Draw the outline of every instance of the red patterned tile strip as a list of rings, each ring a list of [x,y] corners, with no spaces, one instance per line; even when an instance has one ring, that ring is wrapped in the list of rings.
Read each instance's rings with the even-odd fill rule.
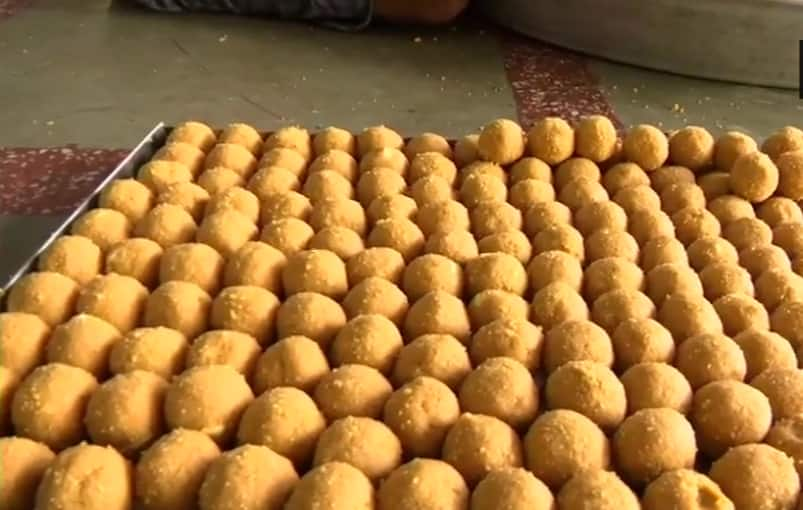
[[[569,120],[576,120],[584,115],[599,114],[609,116],[621,128],[621,123],[599,87],[595,78],[586,65],[585,60],[581,55],[534,40],[511,34],[503,36],[504,61],[507,74],[513,90],[521,123],[529,127],[534,121],[547,116],[559,116]]]
[[[39,149],[33,148],[0,148],[0,214],[35,215],[63,214],[71,211],[89,196],[92,192],[126,155],[130,151],[79,148],[72,146]]]
[[[25,7],[31,3],[31,0],[0,0],[0,20],[10,17],[17,13]]]

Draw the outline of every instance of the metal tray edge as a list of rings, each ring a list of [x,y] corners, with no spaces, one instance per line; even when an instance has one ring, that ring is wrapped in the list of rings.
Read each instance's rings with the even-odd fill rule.
[[[101,194],[112,181],[121,178],[132,177],[140,166],[149,160],[166,139],[170,129],[165,123],[161,122],[153,128],[148,133],[126,157],[120,162],[85,200],[60,224],[28,259],[11,275],[9,279],[0,286],[0,311],[5,310],[5,300],[8,291],[18,280],[31,271],[35,271],[39,256],[59,237],[65,234],[80,215],[93,208]]]

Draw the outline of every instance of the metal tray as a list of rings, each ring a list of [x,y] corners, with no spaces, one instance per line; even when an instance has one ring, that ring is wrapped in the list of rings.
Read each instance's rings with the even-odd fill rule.
[[[68,233],[74,222],[83,214],[89,210],[97,207],[100,194],[113,180],[134,177],[138,169],[151,158],[164,143],[171,129],[163,123],[158,123],[99,185],[85,201],[77,208],[69,216],[27,260],[22,265],[8,280],[0,285],[0,311],[5,310],[5,299],[7,292],[21,277],[30,272],[36,271],[38,258],[57,238]]]

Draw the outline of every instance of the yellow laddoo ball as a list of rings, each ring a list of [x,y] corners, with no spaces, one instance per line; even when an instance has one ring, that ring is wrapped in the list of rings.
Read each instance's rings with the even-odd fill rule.
[[[730,195],[732,190],[730,172],[713,171],[697,176],[696,183],[703,192],[707,200],[712,201],[719,197]]]
[[[402,283],[402,287],[409,299],[414,301],[433,291],[442,291],[460,297],[463,292],[463,269],[459,264],[444,256],[435,254],[426,254],[413,259],[405,269]]]
[[[105,378],[108,372],[108,361],[111,348],[121,338],[120,331],[111,324],[97,317],[85,314],[79,314],[54,329],[47,346],[47,362],[52,363],[61,363],[82,368],[100,379]],[[11,353],[13,361],[14,349],[3,352],[7,356]],[[36,340],[36,332],[33,331],[32,339]],[[38,345],[34,341],[32,346]]]
[[[101,193],[99,200],[99,207],[118,211],[125,215],[131,223],[135,223],[142,219],[149,210],[154,206],[155,196],[152,190],[140,182],[134,179],[118,179],[113,181]]]
[[[426,334],[416,338],[400,350],[393,370],[392,379],[396,386],[401,386],[420,376],[428,376],[443,382],[453,389],[457,389],[471,370],[471,364],[466,348],[453,336],[446,334]]]
[[[260,235],[260,240],[278,250],[286,256],[288,256],[303,250],[308,246],[309,241],[313,238],[315,233],[311,226],[298,218],[283,218],[271,222],[264,227]]]
[[[200,221],[210,200],[210,195],[205,189],[193,183],[184,182],[174,184],[170,186],[162,193],[157,198],[157,203],[164,203],[176,205],[183,208],[192,215],[195,221]]]
[[[365,128],[357,137],[358,151],[361,157],[372,151],[385,148],[391,148],[401,150],[404,146],[404,140],[397,132],[390,128],[382,125]]]
[[[771,326],[772,330],[784,336],[796,349],[803,345],[803,331],[800,330],[801,322],[801,311],[803,311],[803,303],[799,300],[791,299],[782,302],[771,315]]]
[[[463,204],[470,209],[483,202],[505,202],[508,191],[504,183],[495,177],[485,174],[473,174],[466,178],[461,185],[459,193],[460,199]]]
[[[731,339],[721,334],[701,334],[687,339],[678,346],[674,364],[685,376],[693,388],[697,389],[711,382],[721,380],[730,380],[743,381],[747,369],[745,357],[738,345]]]
[[[350,319],[362,315],[376,314],[386,317],[398,326],[402,325],[409,306],[408,298],[395,284],[383,278],[372,276],[363,280],[351,289],[343,301],[343,308]]]
[[[783,452],[794,461],[799,476],[803,469],[803,445],[800,438],[800,431],[802,416],[795,416],[790,418],[778,420],[773,426],[765,439],[765,443]]]
[[[608,117],[600,115],[590,115],[580,119],[575,127],[575,150],[579,156],[587,158],[599,163],[609,160],[615,154],[618,136],[616,129],[613,123]]]
[[[454,155],[455,163],[461,168],[466,166],[478,160],[479,156],[478,141],[479,143],[479,134],[471,134],[462,137],[456,141],[454,149]]]
[[[221,285],[224,263],[223,257],[216,251],[208,245],[200,243],[186,243],[172,246],[164,251],[160,264],[160,283],[171,281],[185,281],[196,284],[209,294],[213,295],[217,293]]]
[[[193,338],[206,331],[208,323],[208,317],[212,302],[211,297],[197,285],[188,282],[172,281],[161,285],[148,297],[145,309],[144,320],[145,325],[151,327],[161,326],[173,329],[181,333],[188,338]]]
[[[158,281],[160,261],[164,250],[157,242],[144,238],[133,238],[121,242],[114,246],[106,256],[105,273],[115,273],[134,278],[147,287],[152,288],[157,285]]]
[[[714,161],[715,145],[715,141],[712,135],[704,128],[697,126],[687,126],[675,132],[669,140],[669,158],[673,164],[686,167],[694,171],[698,171],[712,165]]]
[[[498,319],[519,319],[526,320],[529,315],[529,305],[523,297],[503,290],[489,289],[476,294],[469,303],[468,310],[472,325],[476,329],[481,327]]]
[[[21,312],[36,315],[49,325],[54,326],[64,322],[73,314],[79,295],[79,285],[73,280],[58,273],[45,271],[27,274],[18,280],[8,293],[7,306],[7,312]]]
[[[586,238],[585,245],[586,262],[591,263],[598,260],[612,257],[616,257],[634,263],[638,262],[639,256],[639,245],[633,236],[623,230],[609,229],[606,228],[595,231]]]
[[[44,361],[46,349],[50,341],[51,328],[42,319],[35,315],[21,312],[0,313],[0,351],[3,355],[0,359],[0,366],[8,369],[11,377],[16,378],[24,377]]]
[[[462,184],[462,182],[470,176],[476,174],[481,174],[491,176],[496,178],[507,184],[508,180],[508,173],[501,165],[485,161],[478,161],[460,169],[458,177],[458,184]]]
[[[249,178],[254,171],[257,165],[257,161],[252,152],[242,145],[235,143],[218,143],[209,151],[205,160],[204,167],[207,169],[221,166],[228,168],[236,172],[245,179]]]
[[[563,251],[571,255],[583,263],[585,258],[583,235],[569,224],[555,224],[542,230],[534,236],[532,241],[533,247],[533,254],[538,255],[547,251]]]
[[[287,510],[308,510],[325,507],[333,510],[362,509],[369,509],[374,507],[374,489],[369,478],[359,470],[351,465],[343,462],[327,462],[306,473],[296,485],[284,507]]]
[[[124,214],[114,209],[98,208],[89,211],[80,216],[73,224],[70,230],[71,235],[87,237],[104,252],[108,252],[114,245],[129,238],[132,233],[132,223]],[[153,209],[145,218],[153,214]]]
[[[478,153],[482,159],[504,165],[512,164],[524,155],[526,142],[524,130],[515,122],[507,119],[498,119],[488,124],[482,129],[478,141]]]
[[[294,191],[287,191],[289,192],[271,194],[264,197],[260,212],[260,220],[263,225],[267,225],[273,221],[288,218],[296,218],[301,220],[305,220],[309,217],[312,207],[310,200],[306,196]]]
[[[252,241],[246,243],[234,254],[230,257],[225,266],[223,280],[225,286],[250,285],[264,288],[277,295],[281,295],[283,291],[281,278],[282,270],[287,263],[287,259],[282,252],[263,242]]]
[[[329,251],[336,254],[339,258],[345,261],[365,250],[362,238],[354,231],[345,227],[330,227],[318,231],[310,240],[308,246],[309,250],[316,250]]]
[[[292,191],[298,191],[301,186],[300,178],[288,170],[281,167],[271,166],[261,168],[248,180],[247,189],[259,198],[260,201],[266,202],[270,195],[281,193],[286,193]]]
[[[645,279],[642,271],[637,265],[623,258],[609,257],[597,260],[588,265],[584,273],[583,294],[592,302],[607,292],[618,289],[641,290],[644,286]]]
[[[181,332],[164,327],[140,328],[131,331],[113,346],[109,356],[109,369],[114,374],[120,374],[140,370],[152,372],[167,380],[174,375],[182,371],[185,365],[185,359],[189,346],[187,339]]]
[[[480,327],[474,334],[470,347],[470,358],[476,366],[491,358],[500,357],[506,357],[516,360],[529,370],[534,371],[541,365],[541,358],[543,347],[543,335],[542,330],[525,319],[509,319],[501,318]]]
[[[471,297],[485,290],[501,290],[524,296],[527,289],[528,279],[527,274],[522,264],[514,256],[504,253],[497,252],[482,254],[466,263],[465,270],[467,290]]]
[[[468,231],[470,228],[470,218],[468,209],[462,203],[452,200],[443,200],[445,201],[433,202],[422,205],[418,214],[416,221],[423,234],[428,237],[438,233],[447,233],[456,230],[464,230]]]
[[[728,131],[716,140],[714,150],[714,159],[717,168],[726,171],[730,171],[735,161],[742,155],[754,152],[758,149],[756,141],[748,135],[737,131]]]
[[[531,303],[531,319],[533,323],[548,330],[556,325],[569,320],[587,320],[589,316],[588,306],[578,292],[566,283],[560,281],[556,281],[545,286],[536,292]]]
[[[594,232],[599,230],[606,229],[616,231],[627,231],[627,216],[623,208],[612,201],[604,201],[591,203],[576,211],[573,219],[575,228],[586,236],[590,235]]]
[[[265,345],[273,339],[280,302],[276,296],[266,289],[254,286],[233,286],[226,288],[216,296],[211,306],[209,322],[212,327],[242,332],[250,335],[257,339],[261,345]]]
[[[657,192],[647,185],[638,185],[621,189],[614,194],[612,200],[622,207],[630,216],[637,215],[639,210],[656,211],[660,211],[660,198]]]
[[[670,362],[674,358],[675,346],[673,339],[669,331],[656,321],[648,317],[636,317],[626,319],[617,325],[613,331],[610,339],[612,343],[617,369],[624,370],[639,363],[652,362]]]
[[[241,145],[247,149],[252,153],[256,154],[261,150],[262,142],[262,136],[250,125],[242,123],[231,123],[225,127],[218,138],[218,143],[228,143]]]
[[[419,179],[409,186],[409,194],[419,208],[429,204],[453,200],[456,196],[455,190],[452,187],[445,179],[437,175],[429,175]]]
[[[505,468],[491,471],[478,483],[472,494],[471,503],[471,508],[477,510],[491,510],[500,506],[511,509],[520,510],[528,508],[554,508],[554,498],[548,487],[526,470],[521,468]]]
[[[795,302],[799,301],[803,301],[803,278],[789,270],[780,268],[772,268],[761,274],[755,281],[755,297],[759,301],[766,307],[768,311],[772,312],[785,301]]]
[[[404,333],[409,340],[425,334],[441,334],[452,335],[462,341],[467,341],[471,333],[470,320],[464,304],[459,298],[442,291],[435,291],[427,294],[416,301],[410,308],[404,323]]]
[[[666,162],[670,155],[670,144],[666,137],[658,128],[648,125],[638,125],[627,132],[623,141],[623,149],[625,156],[628,160],[637,164],[647,171],[652,171],[658,169]]]
[[[331,462],[345,462],[355,467],[373,481],[377,481],[383,479],[402,463],[402,444],[390,428],[382,422],[370,418],[349,416],[334,421],[319,437],[314,456],[313,465],[318,466]]]
[[[457,167],[449,158],[438,152],[424,152],[416,155],[412,158],[407,176],[407,179],[411,184],[422,178],[430,176],[438,176],[445,180],[450,186],[454,185],[457,178]]]
[[[532,157],[526,157],[521,159],[516,163],[510,167],[509,173],[511,186],[523,180],[534,179],[551,184],[552,182],[552,170],[548,164],[538,158]]]
[[[283,147],[276,147],[265,152],[260,159],[258,167],[277,167],[286,169],[301,179],[307,174],[307,159],[301,154],[295,150]]]
[[[139,323],[148,298],[148,291],[139,281],[133,278],[116,274],[97,276],[81,290],[76,305],[77,312],[96,316],[106,321],[122,332],[127,332],[135,328]]]
[[[775,132],[765,139],[761,146],[761,151],[769,155],[774,160],[784,153],[803,149],[803,130],[793,126],[785,126]]]
[[[612,331],[622,322],[630,318],[644,319],[652,317],[655,312],[655,304],[644,294],[637,290],[625,288],[617,288],[604,293],[593,302],[591,312],[592,320],[608,331]]]
[[[349,321],[340,331],[332,344],[330,356],[335,366],[354,364],[363,365],[374,368],[385,374],[389,374],[393,368],[397,357],[403,346],[403,341],[398,329],[393,322],[381,315],[360,315]]]
[[[586,416],[603,429],[613,430],[621,423],[625,416],[627,408],[626,396],[624,387],[614,373],[604,365],[591,361],[571,361],[557,368],[547,379],[545,390],[546,400],[550,409],[568,409],[576,411]]]
[[[676,183],[665,187],[660,194],[662,208],[667,214],[671,215],[680,210],[687,207],[703,208],[706,204],[706,199],[700,187],[694,184],[682,183]]]
[[[569,182],[563,187],[558,195],[558,200],[568,206],[572,211],[576,211],[590,204],[597,202],[604,202],[610,198],[602,185],[597,181],[584,178],[578,178]]]
[[[276,317],[276,327],[278,338],[282,338],[299,335],[308,337],[320,344],[326,350],[337,333],[347,322],[346,314],[340,304],[328,297],[320,294],[304,292],[290,296],[282,303]]]
[[[783,249],[788,254],[790,258],[798,258],[803,256],[803,224],[799,223],[784,223],[775,227],[772,232],[772,242]]]
[[[532,247],[530,241],[524,233],[518,230],[512,230],[489,235],[481,238],[477,245],[480,253],[492,253],[497,252],[507,254],[516,258],[521,264],[528,264],[532,257]]]
[[[672,215],[671,220],[674,225],[677,238],[687,246],[696,240],[702,237],[711,236],[715,237],[720,235],[721,231],[721,225],[714,215],[704,208],[687,207],[678,211]]]
[[[649,272],[656,267],[665,264],[674,264],[689,265],[689,259],[686,248],[676,238],[665,236],[651,239],[644,244],[641,250],[640,257],[640,266],[645,272]],[[689,248],[690,252],[695,243],[694,242]]]
[[[470,211],[471,229],[476,238],[480,239],[484,237],[498,232],[517,231],[521,229],[522,223],[522,215],[520,211],[510,204],[504,202],[488,201],[484,201],[476,204]]]
[[[803,223],[803,213],[795,201],[782,197],[772,197],[758,206],[757,211],[757,216],[772,228],[774,228],[784,223]]]
[[[409,220],[403,219],[385,219],[376,222],[367,239],[367,244],[371,247],[386,247],[396,249],[404,258],[408,263],[422,252],[425,241],[424,234],[416,224]]]
[[[194,339],[187,355],[186,364],[187,368],[212,365],[228,365],[249,379],[261,351],[261,347],[253,336],[238,331],[226,330],[214,330],[205,333]]]
[[[87,237],[69,235],[58,237],[39,257],[37,266],[40,271],[60,273],[71,278],[81,285],[84,285],[101,272],[103,267],[103,256],[99,247]]]
[[[365,212],[362,207],[358,202],[344,198],[334,198],[321,201],[313,205],[309,220],[309,225],[317,231],[325,228],[339,226],[350,228],[362,236],[365,234],[367,229]]]
[[[433,253],[442,255],[462,264],[476,257],[479,253],[478,244],[470,232],[462,230],[455,230],[450,232],[433,234],[427,240],[424,247],[424,253]]]
[[[349,200],[354,197],[354,189],[349,181],[339,173],[331,170],[321,170],[310,175],[304,183],[302,190],[303,194],[308,197],[313,204],[326,200],[340,199]]]
[[[34,507],[37,488],[47,469],[52,463],[55,458],[54,453],[44,444],[20,437],[5,437],[0,439],[0,464],[3,474],[3,484],[0,490],[0,504],[6,510],[28,510]]]
[[[314,292],[325,295],[337,300],[342,299],[348,291],[348,281],[345,263],[333,252],[326,250],[319,250],[311,249],[290,255],[287,259],[287,263],[282,271],[282,277],[283,287],[287,295],[303,292]]]
[[[746,380],[751,380],[756,376],[766,370],[784,370],[795,369],[797,365],[794,349],[786,339],[779,334],[758,328],[747,328],[732,338],[739,346],[744,355],[747,366]]]
[[[646,487],[642,501],[643,510],[667,510],[671,508],[693,508],[698,507],[700,502],[704,501],[710,510],[734,510],[733,502],[725,495],[717,484],[705,475],[690,469],[677,469],[663,474]]]
[[[207,191],[211,197],[223,192],[232,187],[239,186],[244,186],[246,183],[245,179],[235,171],[225,167],[214,167],[203,171],[197,180],[197,185]]]
[[[171,204],[159,204],[146,215],[136,226],[134,232],[135,236],[151,239],[165,249],[176,244],[187,243],[194,240],[198,227],[193,218],[186,210],[179,206]]]
[[[168,142],[158,150],[151,160],[156,161],[174,161],[182,163],[188,167],[194,177],[201,173],[205,158],[205,152],[198,147],[190,143],[182,142]]]
[[[352,364],[339,367],[324,375],[316,387],[313,394],[316,402],[324,415],[330,421],[349,416],[363,416],[371,418],[378,418],[381,414],[386,401],[394,389],[386,378],[376,369],[362,365]]]
[[[381,247],[377,247],[364,250],[350,258],[346,263],[348,277],[349,283],[352,288],[364,280],[371,277],[378,277],[383,278],[393,283],[400,282],[405,268],[404,260],[400,253],[391,248]]]
[[[575,150],[575,133],[571,126],[563,119],[556,117],[547,117],[534,124],[527,134],[527,144],[530,154],[550,165],[556,165],[570,158]]]
[[[377,508],[383,510],[395,509],[400,510],[414,510],[424,508],[436,508],[444,510],[458,510],[467,508],[469,504],[470,492],[461,474],[448,463],[438,460],[417,458],[403,465],[391,473],[381,485],[377,493]]]
[[[352,133],[344,129],[331,126],[322,130],[315,135],[313,139],[313,147],[315,154],[320,155],[332,150],[338,150],[343,151],[349,154],[354,154],[356,147],[356,139]]]
[[[735,194],[753,203],[761,202],[771,197],[778,187],[779,183],[779,169],[766,153],[754,152],[739,157],[734,163],[730,171],[731,179],[730,186]]]
[[[212,197],[205,209],[205,215],[208,216],[222,211],[231,210],[237,211],[249,219],[252,223],[256,223],[259,219],[260,213],[260,203],[259,199],[256,195],[242,187],[236,186]]]
[[[717,236],[705,236],[695,240],[687,247],[688,264],[697,271],[701,271],[706,267],[713,264],[722,263],[732,265],[737,265],[740,261],[740,257],[738,252],[734,246],[727,240]]]
[[[267,348],[257,361],[253,374],[252,383],[255,393],[260,394],[267,390],[284,386],[298,388],[308,393],[312,391],[323,376],[330,371],[328,362],[319,344],[309,338],[301,336],[290,336],[282,339]]]
[[[510,188],[509,197],[509,203],[521,211],[525,211],[534,204],[554,201],[556,197],[554,188],[548,183],[534,179],[525,179],[516,183]]]
[[[175,161],[156,160],[145,164],[137,172],[137,180],[146,186],[156,194],[162,193],[171,185],[182,182],[193,182],[193,173],[189,167],[182,163]]]
[[[524,232],[530,236],[534,236],[546,229],[556,224],[571,225],[572,219],[572,213],[570,209],[560,202],[547,202],[533,205],[524,212]]]
[[[615,473],[600,470],[582,472],[572,477],[561,489],[556,499],[561,508],[593,508],[597,510],[636,510],[640,508],[637,496],[632,491]]]
[[[531,374],[524,365],[513,359],[505,357],[488,358],[465,378],[459,392],[459,401],[464,412],[472,413],[495,417],[516,429],[520,429],[532,423],[538,411],[538,390]]]
[[[769,315],[766,309],[756,299],[744,294],[726,294],[712,303],[723,324],[723,329],[726,335],[732,336],[737,334],[750,328],[755,328],[765,330],[769,330]]]
[[[583,273],[582,266],[579,260],[566,251],[556,250],[548,250],[540,253],[531,260],[527,267],[530,285],[533,290],[537,291],[554,282],[562,282],[578,292],[581,288]]]
[[[610,338],[604,329],[590,321],[584,320],[577,320],[560,323],[548,331],[544,338],[544,347],[543,362],[545,370],[550,373],[568,362],[585,360],[599,363],[608,367],[613,367],[614,349]]]
[[[398,149],[389,147],[375,149],[362,155],[359,165],[359,172],[366,172],[378,167],[387,168],[394,170],[402,176],[406,175],[409,165],[409,161],[402,151]]]
[[[406,189],[406,183],[403,177],[396,172],[390,169],[378,167],[362,174],[360,177],[356,187],[356,194],[359,201],[366,207],[377,197],[403,193]]]
[[[722,225],[726,225],[732,222],[746,218],[755,218],[756,215],[752,205],[745,199],[730,194],[726,194],[713,199],[707,205],[710,212],[719,220]]]
[[[796,201],[803,199],[803,148],[794,151],[784,153],[776,158],[776,162],[779,174],[778,194],[783,197],[789,198]]]
[[[187,143],[195,146],[204,151],[211,149],[214,145],[217,138],[213,130],[207,125],[201,122],[195,121],[187,121],[176,125],[170,132],[168,139],[169,142],[178,142]]]
[[[676,293],[668,296],[659,308],[657,318],[672,334],[677,342],[682,342],[688,338],[706,333],[718,334],[723,332],[722,322],[711,303],[700,296],[694,294]]]
[[[681,372],[669,364],[662,362],[644,362],[633,365],[624,372],[620,379],[624,387],[627,396],[629,413],[634,413],[644,409],[672,409],[683,414],[687,414],[692,405],[693,391],[689,383]]]
[[[802,413],[798,397],[803,386],[803,371],[796,368],[789,369],[768,369],[758,375],[751,381],[751,385],[766,395],[772,408],[772,413],[775,420],[793,417]]]
[[[259,232],[255,224],[246,216],[235,210],[221,210],[210,215],[205,218],[198,229],[196,237],[197,241],[208,245],[215,249],[225,258],[232,256],[246,243],[255,239]]]
[[[644,185],[650,186],[651,182],[649,177],[643,169],[634,163],[619,163],[607,169],[602,177],[602,181],[603,186],[610,195],[614,195],[619,191],[631,187]]]

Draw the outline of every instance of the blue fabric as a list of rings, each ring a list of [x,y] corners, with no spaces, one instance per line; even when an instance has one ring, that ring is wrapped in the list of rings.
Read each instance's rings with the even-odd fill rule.
[[[357,29],[365,26],[371,21],[372,9],[371,0],[136,0],[139,4],[151,9],[168,12],[178,12],[193,11],[231,13],[245,15],[259,15],[275,17],[283,19],[321,22],[340,29]]]

